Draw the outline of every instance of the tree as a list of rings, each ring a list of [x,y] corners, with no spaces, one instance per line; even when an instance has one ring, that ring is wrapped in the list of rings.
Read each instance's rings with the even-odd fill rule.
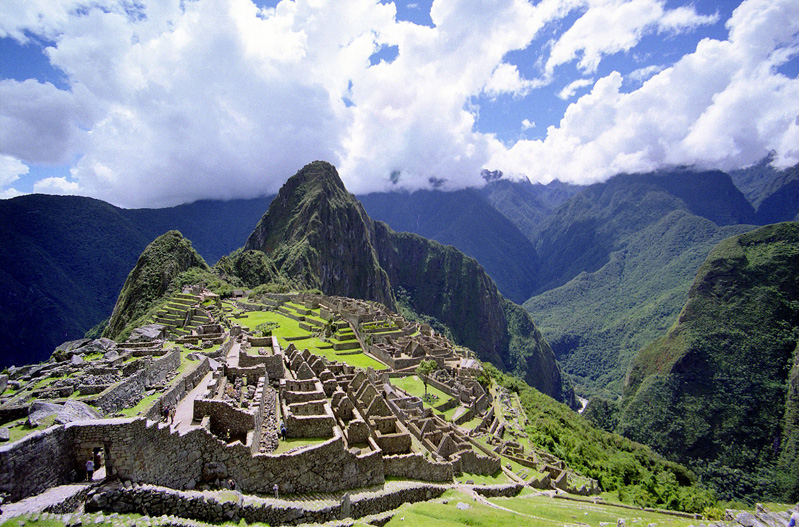
[[[425,398],[427,398],[428,376],[433,372],[438,369],[438,363],[434,360],[422,360],[417,367],[415,371],[417,375],[421,378],[424,384],[425,392]]]

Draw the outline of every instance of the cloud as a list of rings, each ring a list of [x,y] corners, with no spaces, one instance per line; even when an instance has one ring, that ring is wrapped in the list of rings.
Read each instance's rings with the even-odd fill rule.
[[[553,43],[551,52],[545,67],[547,75],[551,77],[555,67],[579,59],[578,66],[585,73],[595,73],[603,57],[616,53],[628,51],[637,45],[646,34],[655,33],[678,33],[690,30],[702,25],[715,23],[718,19],[717,15],[699,15],[693,8],[683,7],[669,10],[665,8],[665,2],[661,0],[596,0],[588,2],[588,10],[566,31]]]
[[[67,180],[67,178],[61,177],[50,177],[37,181],[34,185],[34,192],[38,193],[64,195],[73,195],[77,193],[80,188],[77,182]]]
[[[17,196],[23,193],[10,186],[18,180],[21,175],[26,175],[29,171],[29,167],[17,159],[7,155],[0,155],[0,199],[5,199]]]
[[[521,78],[517,66],[505,63],[500,63],[494,70],[490,78],[483,88],[484,93],[490,97],[495,97],[502,94],[508,93],[518,97],[524,96],[533,88],[540,84],[533,81]]]
[[[665,69],[665,66],[659,65],[652,65],[634,70],[627,75],[627,78],[639,83],[642,83],[653,75]]]
[[[557,95],[560,99],[565,100],[572,98],[576,91],[580,89],[592,85],[595,79],[591,78],[589,79],[579,79],[572,82],[563,88]]]
[[[525,130],[532,129],[536,127],[536,123],[531,121],[525,118],[522,122],[522,129]]]
[[[799,4],[791,0],[749,0],[737,8],[727,24],[731,38],[726,41],[707,39],[700,42],[695,51],[649,79],[637,90],[627,93],[621,92],[622,78],[618,71],[598,80],[591,91],[569,106],[558,127],[550,127],[544,140],[521,140],[508,150],[497,146],[491,164],[510,174],[524,175],[536,181],[548,181],[554,178],[583,183],[602,180],[616,173],[644,171],[671,165],[694,165],[700,167],[730,169],[754,163],[772,149],[778,151],[776,166],[786,167],[799,162],[797,122],[799,118],[799,81],[778,73],[777,68],[799,52]]]
[[[70,176],[39,181],[36,190],[90,195],[122,206],[165,206],[203,198],[223,199],[274,193],[291,174],[310,161],[321,158],[335,163],[350,191],[358,193],[395,188],[429,188],[433,181],[446,190],[482,184],[481,168],[497,169],[543,181],[556,177],[572,181],[594,181],[620,170],[642,170],[676,162],[726,166],[752,162],[773,148],[781,165],[797,158],[797,81],[776,72],[778,66],[796,55],[798,9],[791,0],[746,0],[728,21],[729,41],[704,40],[695,51],[665,69],[642,68],[626,77],[643,84],[625,94],[620,72],[592,80],[564,76],[561,95],[569,99],[581,88],[594,87],[569,105],[559,124],[548,128],[546,138],[506,144],[478,128],[480,96],[544,105],[543,87],[551,91],[562,65],[573,62],[590,74],[609,55],[634,48],[644,36],[685,32],[716,20],[689,7],[668,8],[659,0],[509,0],[435,0],[430,11],[433,28],[397,20],[395,4],[369,0],[351,0],[345,9],[332,0],[283,0],[273,8],[259,8],[249,0],[217,0],[134,3],[112,0],[31,0],[27,2],[0,2],[0,36],[45,43],[48,60],[68,79],[65,90],[36,80],[0,80],[0,153],[24,164],[70,164]],[[369,58],[381,48],[397,46],[397,59],[372,65]],[[511,58],[518,51],[538,52],[536,65]],[[559,27],[576,18],[551,44],[538,48]],[[524,119],[523,130],[535,124]]]

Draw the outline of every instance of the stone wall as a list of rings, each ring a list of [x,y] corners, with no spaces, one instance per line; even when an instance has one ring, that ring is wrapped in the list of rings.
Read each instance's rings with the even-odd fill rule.
[[[412,503],[440,497],[448,487],[437,485],[413,483],[401,488],[359,494],[351,497],[347,506],[346,500],[328,505],[303,507],[301,503],[250,497],[245,501],[238,493],[224,492],[217,495],[190,491],[180,491],[148,485],[126,490],[122,488],[106,488],[91,495],[86,506],[88,511],[102,510],[107,512],[130,513],[146,513],[152,516],[173,515],[208,522],[220,523],[228,521],[238,522],[242,519],[249,524],[260,523],[275,525],[306,523],[324,523],[350,517],[355,519],[395,509],[404,503]]]
[[[179,379],[163,394],[159,398],[157,402],[150,407],[144,415],[147,419],[156,420],[160,420],[164,404],[173,407],[188,394],[191,390],[195,388],[204,377],[210,370],[210,364],[208,358],[203,358],[193,369],[183,373]]]
[[[210,416],[211,420],[211,429],[217,432],[222,429],[229,431],[232,437],[239,436],[246,436],[249,430],[254,430],[256,419],[254,413],[249,411],[233,407],[230,403],[221,400],[196,398],[194,401],[193,412],[193,419],[200,421],[205,415]]]
[[[22,440],[0,447],[0,492],[8,493],[12,502],[41,492],[50,487],[74,482],[78,476],[69,434],[63,425],[57,425],[39,432],[34,432]]]
[[[262,365],[270,379],[281,379],[284,375],[284,364],[282,354],[274,355],[251,355],[242,351],[239,355],[239,367],[245,368]]]
[[[271,494],[273,485],[277,483],[282,493],[331,492],[384,483],[382,453],[375,450],[358,456],[348,451],[340,431],[336,427],[333,438],[315,447],[304,448],[296,452],[280,455],[260,454],[253,456],[250,449],[238,443],[227,444],[200,427],[185,433],[171,432],[168,426],[139,419],[135,420],[107,420],[66,425],[74,430],[76,444],[91,445],[96,444],[105,445],[108,463],[113,465],[114,471],[120,478],[178,489],[192,488],[205,479],[233,478],[243,492]],[[49,466],[49,462],[38,460],[42,465]]]
[[[383,465],[385,476],[392,476],[438,482],[451,482],[454,476],[453,464],[449,462],[444,462],[430,461],[421,454],[417,453],[412,454],[390,456],[383,456]]]
[[[524,487],[525,485],[518,483],[513,484],[498,485],[486,486],[477,486],[473,488],[475,492],[485,497],[491,498],[492,497],[512,497],[518,495]]]
[[[108,414],[112,414],[122,409],[131,407],[138,403],[144,396],[144,392],[147,387],[164,381],[168,373],[178,368],[181,360],[180,351],[176,349],[153,361],[135,373],[105,391],[98,396],[94,404]]]
[[[460,471],[470,473],[484,475],[492,475],[501,470],[501,462],[500,457],[479,455],[472,450],[467,450],[460,453],[459,457],[460,461]]]

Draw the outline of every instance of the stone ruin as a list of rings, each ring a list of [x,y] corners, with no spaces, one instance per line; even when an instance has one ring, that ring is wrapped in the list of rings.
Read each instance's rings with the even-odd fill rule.
[[[274,309],[294,318],[309,331],[332,330],[336,343],[366,343],[363,351],[390,367],[388,371],[363,370],[313,354],[291,342],[284,349],[276,336],[257,337],[199,306],[203,291],[195,289],[180,292],[154,322],[134,332],[136,338],[121,344],[106,340],[66,342],[50,363],[14,369],[4,382],[17,389],[43,384],[0,400],[0,419],[27,414],[39,399],[61,400],[79,392],[82,402],[103,412],[48,428],[0,449],[0,490],[15,500],[82,478],[85,458],[98,450],[104,454],[106,477],[135,485],[148,484],[180,490],[221,488],[232,485],[246,493],[271,493],[276,485],[280,493],[332,492],[382,484],[388,476],[431,482],[449,482],[460,473],[491,475],[502,469],[501,456],[538,466],[545,457],[498,445],[491,451],[474,440],[475,433],[496,436],[500,426],[489,394],[477,380],[482,372],[479,363],[427,326],[410,323],[376,303],[316,295],[269,295],[261,308]],[[392,384],[392,377],[410,375],[422,359],[434,359],[440,368],[426,381],[450,396],[447,406],[431,408]],[[121,413],[151,395],[156,400],[137,417],[123,418]],[[551,485],[569,492],[584,493],[568,486],[569,477],[551,472]],[[286,440],[306,441],[298,447],[281,450],[280,427],[284,425]],[[170,422],[162,422],[164,408],[177,408],[180,415]],[[458,407],[451,423],[434,413]],[[458,426],[472,420],[481,421],[475,432]],[[560,466],[553,462],[540,469],[551,471]],[[182,358],[180,348],[196,351]],[[50,452],[46,459],[38,455],[42,448]],[[217,349],[205,354],[209,342]],[[588,492],[599,489],[593,481]],[[45,385],[42,379],[59,378]],[[188,366],[179,376],[181,363]],[[102,358],[84,359],[99,353]],[[308,315],[318,309],[319,317]]]

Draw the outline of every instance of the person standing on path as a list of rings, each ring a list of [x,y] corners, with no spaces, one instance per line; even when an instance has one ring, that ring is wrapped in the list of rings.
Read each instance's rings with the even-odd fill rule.
[[[85,465],[85,467],[87,475],[87,481],[92,481],[94,470],[95,468],[94,463],[92,457],[91,458],[90,456]]]

